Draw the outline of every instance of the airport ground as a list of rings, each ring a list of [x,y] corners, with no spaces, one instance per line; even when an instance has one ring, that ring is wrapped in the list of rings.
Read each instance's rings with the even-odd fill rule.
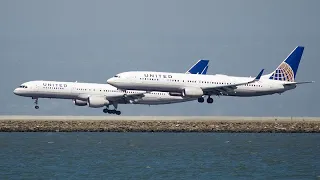
[[[268,133],[320,133],[320,117],[248,117],[226,116],[0,116],[0,132],[237,132]]]

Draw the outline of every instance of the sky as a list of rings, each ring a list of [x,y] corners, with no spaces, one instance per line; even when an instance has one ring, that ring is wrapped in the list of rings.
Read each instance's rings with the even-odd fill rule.
[[[195,116],[199,115],[212,116],[320,116],[320,96],[319,92],[320,84],[318,67],[320,67],[320,34],[320,10],[320,1],[316,0],[212,0],[137,0],[133,1],[127,0],[110,1],[104,0],[27,0],[0,0],[0,115],[104,115],[101,109],[74,106],[71,100],[39,99],[40,110],[35,110],[32,99],[14,95],[12,91],[23,82],[34,80],[48,80],[105,83],[107,79],[118,73],[133,70],[143,70],[173,72],[184,72],[199,59],[210,59],[208,74],[223,74],[239,76],[254,76],[264,67],[266,74],[274,70],[297,45],[306,46],[296,78],[297,82],[313,80],[317,82],[299,86],[295,89],[282,94],[258,97],[214,97],[214,104],[201,104],[196,101],[176,104],[151,106],[143,105],[118,105],[124,115],[178,115]]]

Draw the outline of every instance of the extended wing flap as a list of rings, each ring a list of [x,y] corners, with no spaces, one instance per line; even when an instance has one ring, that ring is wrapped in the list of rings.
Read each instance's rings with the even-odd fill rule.
[[[142,92],[128,93],[130,92],[120,93],[116,95],[111,96],[113,97],[108,97],[114,101],[121,100],[129,101],[130,100],[140,99],[145,96],[145,94],[148,92],[144,91],[140,91]]]
[[[127,93],[122,96],[123,98],[128,99],[139,99],[143,97],[144,97],[147,92],[143,91],[145,92],[133,93]]]

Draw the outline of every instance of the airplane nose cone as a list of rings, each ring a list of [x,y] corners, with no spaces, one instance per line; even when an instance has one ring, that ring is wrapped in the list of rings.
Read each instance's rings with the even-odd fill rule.
[[[111,78],[107,80],[107,83],[113,85],[114,81],[115,83],[114,78]]]
[[[18,95],[18,89],[16,89],[12,92],[16,95]]]

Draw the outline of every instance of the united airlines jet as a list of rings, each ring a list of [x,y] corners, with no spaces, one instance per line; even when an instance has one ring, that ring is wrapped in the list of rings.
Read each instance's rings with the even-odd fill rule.
[[[43,81],[30,81],[22,84],[14,90],[14,94],[26,97],[30,97],[35,100],[35,108],[39,110],[38,101],[39,98],[47,98],[68,99],[72,99],[75,105],[80,106],[88,106],[94,108],[106,107],[103,110],[104,113],[115,114],[120,115],[122,112],[117,110],[118,104],[142,104],[153,105],[177,103],[182,102],[195,100],[197,98],[185,97],[172,96],[167,92],[159,92],[155,91],[151,92],[139,91],[123,91],[116,88],[108,84],[85,83],[73,82],[44,81]],[[190,68],[185,74],[206,74],[208,66],[208,60],[200,60]],[[110,104],[115,108],[109,109]]]
[[[212,103],[213,99],[209,96],[215,95],[220,96],[220,95],[227,96],[257,96],[268,95],[278,93],[280,94],[288,90],[294,89],[298,84],[309,83],[311,82],[295,82],[295,80],[299,65],[304,49],[302,46],[298,46],[288,56],[273,72],[267,75],[262,76],[263,69],[256,78],[244,77],[239,77],[223,75],[206,75],[188,74],[164,72],[138,71],[134,71],[121,73],[107,80],[108,83],[120,89],[125,90],[164,91],[166,91],[173,96],[177,96],[197,98],[200,103],[204,102],[204,96],[208,96],[207,103]]]

